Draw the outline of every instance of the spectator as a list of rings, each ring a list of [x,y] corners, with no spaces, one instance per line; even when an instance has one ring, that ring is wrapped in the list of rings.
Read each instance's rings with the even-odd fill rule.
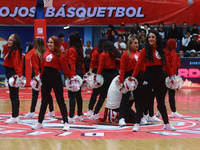
[[[118,36],[118,41],[114,43],[114,45],[118,51],[122,54],[125,50],[126,49],[126,45],[123,41],[123,36],[121,35]]]
[[[182,50],[180,50],[178,54],[180,58],[181,57],[184,57],[184,51]]]
[[[120,27],[120,29],[117,29],[117,34],[120,35],[124,35],[125,33],[125,25],[123,21]]]
[[[158,28],[156,27],[154,28],[153,29],[153,30],[158,32]]]
[[[111,41],[113,44],[118,41],[117,31],[116,30],[112,30],[111,33],[111,38],[110,36],[109,41]]]
[[[139,48],[139,50],[140,50],[145,47],[146,42],[146,38],[143,34],[141,37]]]
[[[65,40],[64,42],[65,37],[66,36],[62,33],[58,35],[60,41],[59,41],[61,53],[62,51],[64,55],[65,53],[68,49],[68,44]]]
[[[163,40],[163,46],[165,47],[167,40],[167,32],[164,28],[164,23],[163,22],[159,22],[158,27],[158,31],[161,36]]]
[[[114,27],[113,25],[108,25],[108,29],[106,33],[108,40],[111,36],[111,31],[116,29]]]
[[[190,31],[190,27],[189,29],[188,24],[187,22],[184,22],[181,29],[180,30],[180,37],[182,38],[186,36],[187,31]]]
[[[146,32],[146,38],[149,32],[150,31],[151,31],[149,24],[145,23],[143,26],[143,30],[147,31]]]
[[[131,37],[130,30],[129,29],[125,29],[125,33],[123,37],[123,42],[127,44],[128,39]]]
[[[87,41],[86,46],[87,47],[83,47],[83,51],[84,63],[86,72],[90,70],[89,69],[91,58],[90,51],[94,48],[92,47],[91,46],[91,42],[89,41]]]
[[[191,40],[192,36],[191,35],[190,29],[189,31],[188,29],[184,37],[182,37],[182,45],[181,49],[185,52],[186,52],[188,45]]]
[[[138,23],[136,21],[133,25],[133,29],[131,30],[131,34],[137,34],[137,36],[140,31],[141,30]]]
[[[198,34],[199,32],[198,33],[198,28],[197,24],[193,24],[192,29],[191,35],[192,34],[193,35],[194,34]]]
[[[187,49],[188,50],[192,50],[193,49],[197,51],[199,51],[200,49],[200,44],[197,39],[197,34],[193,34],[192,39],[189,43]]]
[[[188,57],[196,57],[197,55],[196,54],[196,50],[192,49],[190,52],[190,56]]]

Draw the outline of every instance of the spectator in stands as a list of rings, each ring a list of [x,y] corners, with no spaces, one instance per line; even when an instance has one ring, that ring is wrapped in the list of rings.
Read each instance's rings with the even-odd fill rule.
[[[125,33],[123,37],[123,42],[127,44],[128,39],[131,37],[130,30],[129,29],[125,29]]]
[[[145,47],[146,41],[146,36],[142,35],[140,41],[139,46],[139,50],[140,50]]]
[[[191,40],[192,36],[190,30],[187,30],[185,35],[186,36],[182,37],[182,43],[181,41],[182,44],[181,49],[185,52],[186,52],[188,45]]]
[[[171,28],[168,33],[168,38],[172,38],[176,39],[177,43],[177,47],[176,52],[178,53],[180,49],[180,35],[176,24],[174,22],[171,26]]]
[[[188,50],[193,50],[191,49],[198,51],[200,51],[200,44],[197,39],[197,34],[193,34],[192,39],[189,43],[187,49]]]
[[[146,32],[146,38],[148,34],[151,30],[149,24],[145,23],[144,25],[143,23],[143,30],[147,31]]]
[[[65,53],[68,49],[68,44],[65,40],[64,42],[65,37],[66,36],[62,33],[58,35],[60,41],[59,41],[61,53],[62,51],[64,55]]]
[[[199,32],[198,33],[198,28],[197,24],[193,24],[192,29],[191,35],[192,34],[193,35],[194,34],[198,34]]]
[[[111,33],[111,37],[110,35],[109,42],[110,40],[113,44],[118,41],[117,31],[116,30],[112,30]]]
[[[192,49],[190,52],[189,58],[190,57],[196,57],[197,56],[196,51],[197,50]]]
[[[180,58],[181,57],[184,57],[184,51],[182,50],[180,50],[178,54]]]
[[[163,40],[163,46],[165,47],[167,40],[167,32],[164,27],[164,23],[163,22],[159,22],[158,27],[158,31],[161,36]]]
[[[180,37],[182,38],[186,36],[187,31],[190,31],[190,27],[189,29],[188,24],[187,22],[184,22],[181,29],[180,30]]]
[[[83,51],[84,63],[86,72],[90,70],[89,69],[91,58],[90,51],[94,48],[92,47],[91,46],[91,42],[89,41],[87,41],[86,46],[87,47],[83,47]]]
[[[118,41],[114,43],[114,45],[116,48],[121,54],[125,51],[126,47],[126,43],[123,42],[123,36],[122,35],[118,35]]]
[[[154,27],[153,30],[158,32],[158,28],[156,27]]]
[[[124,35],[125,33],[125,25],[123,21],[120,27],[120,29],[117,29],[117,34],[120,35]]]
[[[108,40],[111,36],[111,31],[116,29],[114,27],[113,25],[108,25],[108,29],[106,33]]]
[[[133,25],[133,29],[131,30],[131,34],[137,34],[138,36],[138,34],[141,30],[138,23],[136,21]]]

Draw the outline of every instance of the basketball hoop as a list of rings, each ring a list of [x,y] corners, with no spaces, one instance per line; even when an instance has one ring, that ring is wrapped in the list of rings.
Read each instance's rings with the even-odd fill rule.
[[[43,0],[44,4],[44,7],[53,7],[53,0]]]

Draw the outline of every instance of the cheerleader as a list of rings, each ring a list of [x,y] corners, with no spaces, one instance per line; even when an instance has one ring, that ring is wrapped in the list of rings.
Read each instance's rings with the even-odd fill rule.
[[[53,88],[56,98],[58,105],[60,109],[64,124],[64,126],[63,130],[69,130],[68,120],[67,115],[67,110],[63,95],[63,86],[60,72],[62,68],[64,72],[70,79],[71,77],[71,73],[64,56],[60,49],[59,41],[57,37],[55,36],[51,36],[48,40],[48,46],[49,50],[46,51],[43,56],[42,67],[41,75],[42,77],[42,85],[41,90],[42,100],[39,114],[38,121],[33,127],[32,125],[32,129],[35,130],[43,128],[42,122],[43,122],[47,106],[48,105],[51,98],[51,92],[52,88]]]
[[[126,50],[122,55],[121,57],[120,68],[120,74],[119,79],[120,79],[119,83],[123,83],[125,78],[130,77],[132,74],[136,64],[138,60],[139,55],[138,48],[139,46],[138,41],[135,37],[131,37],[128,41],[127,45]],[[131,108],[133,103],[129,104],[129,102],[132,102],[129,99],[131,92],[132,91],[128,91],[127,93],[122,95],[122,98],[119,109],[119,115],[120,120],[119,121],[119,125],[122,126],[126,125],[125,120],[126,117],[126,122],[130,122],[134,123],[135,117],[135,113]],[[137,89],[133,91],[134,98],[136,105],[139,97],[140,88],[137,88]],[[140,73],[137,77],[138,82],[139,81],[141,80],[141,75]],[[140,81],[139,83],[140,86]]]
[[[44,41],[42,40],[44,39],[38,38],[34,40],[34,52],[31,58],[32,72],[32,78],[35,77],[39,76],[39,75],[41,71],[41,66],[43,55],[46,50]],[[28,114],[26,114],[24,118],[35,118],[35,108],[37,103],[39,92],[39,90],[36,90],[32,88],[32,101],[30,111]],[[53,100],[51,96],[51,99],[49,101],[49,110],[50,110],[47,114],[46,116],[53,116],[53,117],[55,116],[55,112],[53,110]]]
[[[102,39],[99,41],[98,48],[97,50],[94,50],[93,54],[92,52],[92,57],[91,59],[89,72],[92,72],[96,73],[97,71],[99,58],[101,53],[103,52],[102,47],[103,42],[108,41],[107,39]],[[96,88],[95,90],[94,88],[89,102],[87,116],[91,116],[93,113],[92,111],[97,99],[97,95],[98,96],[100,92],[100,88]]]
[[[171,38],[167,41],[167,43],[165,49],[167,57],[168,60],[172,69],[172,73],[177,75],[178,74],[177,71],[178,67],[180,67],[181,66],[180,59],[177,53],[176,52],[177,44],[175,39]],[[176,90],[167,88],[168,92],[169,100],[170,107],[172,112],[171,113],[170,117],[172,118],[176,117],[177,118],[183,117],[184,116],[180,114],[176,111],[175,96],[175,91]]]
[[[68,40],[69,42],[69,49],[66,53],[66,56],[70,65],[71,73],[73,76],[78,75],[83,78],[83,74],[85,74],[84,61],[83,55],[82,46],[78,33],[71,33],[69,36]],[[81,94],[81,88],[80,90],[76,92],[68,91],[69,103],[70,107],[69,114],[69,123],[75,123],[75,121],[82,121],[83,119],[82,112],[82,108],[83,102]],[[77,100],[77,107],[78,109],[77,114],[78,115],[74,116],[75,110],[75,103]]]
[[[90,118],[90,120],[97,120],[98,118],[98,114],[104,102],[106,97],[107,97],[107,94],[109,86],[114,78],[115,77],[119,74],[118,70],[118,66],[116,60],[116,58],[120,58],[120,54],[114,46],[112,42],[108,41],[105,41],[102,46],[103,51],[100,55],[100,58],[98,67],[97,74],[102,74],[103,78],[104,78],[104,82],[102,86],[100,88],[100,94],[99,99],[96,106],[93,114]]]
[[[165,69],[169,76],[173,76],[168,60],[167,62],[165,54],[164,52],[162,43],[162,39],[158,32],[154,31],[153,31],[148,34],[148,39],[145,47],[141,50],[139,58],[133,73],[132,76],[135,77],[137,76],[143,63],[147,64],[146,65],[146,69],[143,76],[143,81],[141,89],[140,100],[140,102],[136,111],[136,123],[134,126],[132,131],[136,132],[140,130],[139,125],[141,119],[143,115],[144,109],[147,104],[153,88],[153,90],[154,90],[159,109],[161,113],[163,121],[164,121],[164,129],[169,130],[177,130],[169,123],[165,103],[166,86],[165,85],[165,76],[163,72],[163,65]]]
[[[4,65],[6,74],[6,78],[8,79],[14,75],[18,75],[20,78],[22,75],[22,71],[21,66],[23,62],[22,57],[22,48],[19,36],[17,34],[13,34],[9,36],[8,41],[8,46],[9,52],[5,55],[4,60]],[[10,87],[12,86],[8,85],[9,87],[10,98],[12,107],[12,116],[11,118],[6,120],[5,123],[10,124],[18,123],[20,121],[19,116],[19,107],[20,103],[19,98],[19,88],[15,87]]]

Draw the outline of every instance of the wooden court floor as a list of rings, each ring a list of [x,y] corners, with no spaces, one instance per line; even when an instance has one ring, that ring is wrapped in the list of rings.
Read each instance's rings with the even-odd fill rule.
[[[200,135],[199,138],[183,138],[161,139],[108,139],[66,139],[30,138],[10,138],[0,137],[0,150],[59,150],[116,150],[200,150]],[[177,109],[179,113],[188,114],[200,114],[200,89],[182,89],[176,93],[176,103]],[[9,100],[5,99],[0,99],[0,113],[11,112],[11,105]],[[20,100],[20,112],[28,112],[31,104],[31,100]],[[84,100],[83,107],[83,111],[87,111],[88,100]],[[166,96],[166,105],[169,114],[170,112],[168,101]],[[54,102],[55,111],[59,111],[56,101]],[[38,111],[40,106],[40,100],[37,105],[36,111]],[[67,108],[69,108],[68,101],[67,102]]]

